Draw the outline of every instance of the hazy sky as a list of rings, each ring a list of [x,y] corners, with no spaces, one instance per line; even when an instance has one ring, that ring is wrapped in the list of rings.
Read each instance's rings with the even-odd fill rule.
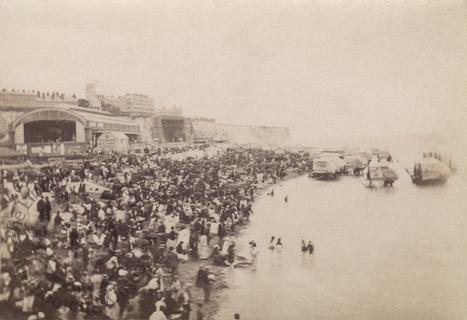
[[[83,94],[86,82],[98,81],[98,93],[121,95],[130,92],[148,93],[155,98],[157,105],[182,105],[186,115],[214,117],[222,122],[289,126],[294,137],[301,139],[345,135],[351,136],[425,132],[442,127],[448,120],[466,117],[467,87],[467,1],[348,1],[231,1],[134,1],[36,1],[0,0],[0,87]]]

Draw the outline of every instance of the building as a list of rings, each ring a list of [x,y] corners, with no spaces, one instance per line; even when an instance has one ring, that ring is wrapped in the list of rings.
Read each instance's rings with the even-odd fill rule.
[[[24,92],[6,91],[7,90],[0,92],[0,106],[22,107],[29,106],[34,106],[38,105],[37,98],[37,94],[30,92]]]
[[[121,141],[122,134],[127,137],[129,146],[148,144],[193,143],[193,131],[191,120],[182,116],[181,108],[161,108],[156,115],[147,108],[145,112],[122,112],[108,107],[111,104],[126,111],[125,106],[137,100],[143,105],[145,101],[151,103],[152,99],[133,99],[135,95],[126,95],[126,100],[122,97],[103,97],[98,95],[94,96],[104,108],[88,107],[78,106],[76,97],[71,98],[71,103],[63,103],[69,100],[62,94],[55,93],[51,94],[31,92],[4,91],[0,95],[0,145],[16,149],[24,154],[33,155],[41,154],[45,156],[66,155],[84,152],[91,148],[99,147],[99,143],[103,144],[104,138],[98,139],[103,134],[108,132],[112,136],[119,136]],[[92,85],[87,87],[88,99],[93,97],[95,92]]]
[[[214,119],[200,118],[192,119],[192,123],[194,134],[194,143],[206,143],[223,142],[229,140],[225,133],[220,126],[216,123]]]
[[[120,98],[124,102],[120,110],[122,112],[133,116],[138,115],[147,115],[149,116],[154,115],[155,111],[154,99],[148,95],[140,94],[127,94]]]
[[[173,106],[172,108],[168,108],[165,106],[161,107],[163,108],[156,108],[154,114],[157,116],[182,116],[182,109],[181,107]]]
[[[128,108],[127,107],[124,100],[120,97],[111,96],[97,95],[97,97],[100,101],[102,110],[110,112],[116,114],[123,114],[122,110],[126,110]]]
[[[101,103],[97,96],[96,89],[96,83],[86,84],[86,94],[87,100],[89,104],[89,108],[100,110],[101,108]]]
[[[160,143],[164,144],[171,143],[183,143],[192,144],[194,141],[194,133],[192,123],[190,119],[180,116],[160,115],[162,116],[156,116],[152,118],[151,135],[155,143]]]
[[[53,92],[54,93],[35,91],[28,91],[24,90],[20,91],[3,89],[0,93],[0,106],[2,110],[20,108],[28,108],[32,109],[40,107],[53,107],[59,104],[68,103],[66,104],[77,105],[77,100],[75,96],[71,97],[66,97],[63,93]]]
[[[96,93],[96,83],[87,84],[86,89],[87,98],[90,108],[109,111],[112,113],[116,114],[132,116],[153,116],[155,113],[155,106],[153,97],[143,94],[132,94],[128,93],[123,96],[108,96]]]
[[[218,123],[211,119],[189,119],[183,116],[181,107],[163,108],[154,109],[154,100],[147,95],[129,94],[119,97],[96,95],[95,84],[89,84],[86,89],[89,104],[78,104],[76,97],[68,98],[58,92],[50,93],[7,90],[0,91],[0,147],[8,147],[16,149],[20,153],[30,155],[63,156],[86,152],[91,148],[99,148],[105,145],[117,145],[118,140],[124,144],[122,148],[115,146],[114,150],[124,152],[137,145],[182,144],[222,142],[245,144],[285,144],[289,138],[288,127],[270,127],[248,126]]]
[[[226,142],[242,144],[256,144],[271,145],[286,144],[289,140],[289,129],[285,127],[252,126],[244,125],[227,124],[219,123],[212,119],[199,118],[197,119],[192,119],[194,134],[194,143]]]
[[[0,137],[0,145],[13,147],[19,152],[30,155],[37,155],[62,156],[85,152],[89,149],[97,146],[98,137],[104,133],[121,133],[128,137],[129,142],[139,141],[141,128],[128,117],[115,116],[107,112],[68,104],[59,104],[52,107],[6,107],[0,107],[0,114],[4,123],[8,124],[7,133]]]

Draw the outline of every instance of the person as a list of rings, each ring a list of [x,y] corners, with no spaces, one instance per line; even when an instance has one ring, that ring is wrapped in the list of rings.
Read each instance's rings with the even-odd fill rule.
[[[51,219],[51,214],[52,208],[51,203],[48,196],[45,198],[44,215],[46,226],[47,226]]]
[[[183,311],[183,309],[179,303],[178,300],[174,299],[174,293],[171,289],[167,289],[165,292],[164,298],[163,299],[166,305],[166,309],[165,312],[166,316],[168,316],[172,319],[178,319],[180,318]]]
[[[275,242],[275,236],[272,236],[270,241],[269,244],[268,248],[272,251],[274,251],[275,247],[274,240]]]
[[[168,320],[166,316],[163,311],[164,311],[164,307],[159,305],[155,308],[157,309],[150,315],[149,320]]]
[[[205,266],[204,270],[201,270],[198,272],[197,285],[203,289],[204,297],[204,303],[209,302],[210,298],[211,282],[209,268]]]
[[[197,249],[198,257],[199,259],[203,259],[204,260],[209,258],[209,249],[207,236],[204,234],[199,237]]]
[[[358,175],[359,177],[361,173],[361,169],[357,167],[355,169],[354,167],[353,174],[353,175],[358,177]]]
[[[305,242],[306,241],[302,239],[301,242],[301,249],[303,253],[307,252],[308,250],[307,246]]]
[[[205,265],[201,264],[197,273],[196,279],[195,283],[197,287],[201,288],[202,286],[202,280],[204,276],[205,271],[204,266]]]
[[[306,248],[309,254],[312,255],[314,254],[314,246],[311,241],[309,241],[307,246]]]
[[[119,305],[118,301],[116,283],[112,282],[106,287],[106,290],[104,298],[106,307],[105,308],[105,313],[109,318],[114,319],[118,319],[120,314],[119,309]]]
[[[207,276],[205,268],[206,267],[202,264],[201,264],[197,273],[196,279],[195,283],[196,287],[200,288],[204,290],[204,287],[206,282]]]
[[[237,313],[234,314],[234,319],[237,320],[241,319],[240,318],[240,315]]]
[[[179,258],[173,247],[169,247],[169,252],[166,258],[166,265],[170,268],[172,276],[173,275],[175,275],[177,271],[179,263]]]
[[[176,252],[178,256],[178,257],[181,261],[185,261],[186,262],[189,260],[188,253],[184,248],[184,242],[182,241],[177,245],[176,250]]]
[[[259,250],[257,249],[257,245],[254,241],[250,241],[250,264],[252,265],[256,265],[257,261],[258,253],[259,255]]]
[[[257,261],[257,256],[259,252],[256,244],[253,240],[249,242],[250,247],[249,252],[249,258],[246,258],[241,256],[235,257],[237,258],[233,266],[239,268],[237,267],[242,267],[255,266]]]
[[[63,220],[64,219],[60,216],[60,212],[58,210],[54,219],[54,232],[60,231],[59,230],[62,224]]]
[[[76,250],[79,245],[79,234],[76,228],[72,228],[72,229],[69,234],[69,240],[70,248],[73,250],[71,251],[76,251]]]
[[[288,203],[288,196],[286,195],[284,199],[285,203]]]
[[[174,293],[178,293],[181,289],[181,283],[177,276],[174,276],[170,288]]]
[[[39,214],[39,218],[40,222],[45,222],[45,214],[46,204],[42,195],[37,203],[37,211]]]
[[[217,245],[216,244],[213,248],[213,250],[211,256],[212,261],[213,259],[213,264],[219,266],[224,265],[224,262],[225,258],[221,255],[220,251],[220,247]]]
[[[236,255],[235,248],[235,244],[232,240],[230,244],[228,247],[227,254],[226,258],[225,263],[230,266],[234,266],[233,265],[235,261]]]
[[[30,194],[44,196],[35,217],[40,227],[49,220],[47,200],[52,206],[53,234],[44,235],[49,242],[35,249],[35,244],[27,239],[17,242],[18,235],[8,236],[3,242],[11,258],[2,260],[10,269],[13,261],[24,261],[36,251],[41,256],[46,255],[47,259],[27,263],[32,281],[44,281],[44,288],[51,288],[55,282],[63,288],[53,294],[60,297],[68,285],[79,279],[83,286],[83,296],[86,306],[97,309],[97,318],[103,319],[106,313],[116,320],[134,311],[129,317],[147,320],[156,311],[151,320],[159,320],[174,316],[171,311],[180,311],[180,317],[189,319],[189,296],[183,292],[184,297],[180,300],[180,283],[175,279],[173,285],[179,292],[163,298],[164,284],[163,272],[153,271],[152,266],[165,263],[168,251],[163,249],[173,247],[179,259],[186,259],[188,253],[197,254],[199,236],[205,235],[209,243],[210,235],[218,234],[223,249],[212,256],[223,263],[228,253],[236,260],[234,246],[228,248],[236,226],[247,220],[252,213],[251,206],[257,188],[255,182],[259,176],[265,177],[264,182],[276,179],[276,174],[282,179],[287,169],[300,168],[296,161],[284,161],[284,165],[273,164],[275,173],[267,173],[271,169],[263,163],[268,154],[258,149],[249,151],[232,149],[211,159],[185,159],[179,156],[169,160],[165,155],[176,156],[181,152],[190,151],[190,147],[177,150],[160,150],[142,155],[127,155],[93,156],[93,163],[85,161],[71,169],[56,166],[42,168],[36,181],[29,179],[28,174],[6,176],[8,196],[2,195],[3,201],[14,201],[13,195],[23,196],[22,186],[28,185]],[[12,267],[11,280],[3,279],[0,284],[0,305],[3,313],[5,304],[14,308],[14,300],[18,298],[15,292],[21,289],[12,282],[22,280],[25,268]],[[116,197],[112,200],[90,198],[89,193],[99,193],[99,189],[88,184],[97,178]],[[210,289],[215,279],[204,267],[200,286],[205,292],[205,299],[209,300]],[[59,307],[63,319],[80,319],[81,315],[67,307]],[[229,190],[221,187],[230,180],[241,183],[242,187]],[[151,239],[148,244],[145,238],[147,231],[151,235],[157,234],[157,247]],[[127,167],[143,174],[133,177],[126,171]],[[55,318],[56,310],[46,312],[45,319]],[[81,183],[78,191],[71,184],[77,177]],[[250,255],[253,261],[257,248],[252,243]],[[127,309],[130,299],[136,298],[134,308]],[[240,168],[229,175],[231,164]],[[73,203],[69,203],[68,195],[73,195]],[[154,301],[159,301],[159,306],[154,307]],[[276,241],[275,237],[272,243],[274,250]],[[40,274],[42,269],[45,273],[44,278]],[[171,241],[164,239],[168,235]]]
[[[278,238],[275,246],[276,250],[276,251],[280,253],[281,252],[283,247],[283,242],[282,244],[281,238]]]

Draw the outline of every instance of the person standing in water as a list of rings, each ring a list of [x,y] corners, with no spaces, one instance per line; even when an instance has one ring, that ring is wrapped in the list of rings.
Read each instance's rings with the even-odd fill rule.
[[[272,236],[270,241],[269,244],[268,248],[272,251],[274,251],[275,247],[274,240],[275,242],[275,236]]]
[[[276,251],[279,253],[281,252],[283,247],[283,242],[282,244],[281,238],[278,238],[275,246],[276,247]]]
[[[259,251],[255,242],[254,241],[250,241],[250,253],[249,251],[250,257],[250,264],[255,266],[257,262],[257,258],[259,253]]]
[[[314,246],[311,241],[309,241],[307,246],[306,248],[309,254],[312,255],[314,254]]]

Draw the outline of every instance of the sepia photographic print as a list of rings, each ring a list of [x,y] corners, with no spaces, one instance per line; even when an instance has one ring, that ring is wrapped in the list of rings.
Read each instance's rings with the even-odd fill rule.
[[[467,0],[74,0],[0,0],[0,320],[467,320]]]

